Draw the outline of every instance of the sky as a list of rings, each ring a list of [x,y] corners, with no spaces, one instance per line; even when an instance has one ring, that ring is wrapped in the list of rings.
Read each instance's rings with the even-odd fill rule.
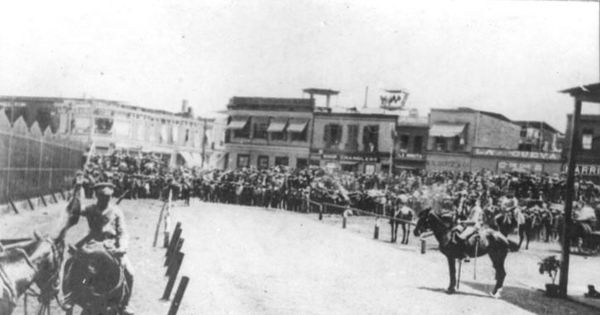
[[[365,87],[369,87],[368,107],[377,107],[383,89],[404,89],[410,93],[407,106],[417,108],[423,116],[432,108],[450,108],[464,106],[501,113],[514,120],[545,120],[560,130],[566,127],[566,113],[572,111],[574,101],[557,91],[599,81],[599,10],[597,2],[468,0],[446,1],[316,1],[288,0],[204,1],[197,0],[141,1],[57,1],[6,1],[0,7],[0,95],[83,97],[121,100],[133,105],[176,111],[180,109],[182,99],[187,99],[198,115],[210,116],[215,111],[224,110],[231,96],[303,97],[301,89],[311,87],[328,88],[342,91],[331,103],[341,107],[363,106]],[[597,104],[583,107],[599,112]]]

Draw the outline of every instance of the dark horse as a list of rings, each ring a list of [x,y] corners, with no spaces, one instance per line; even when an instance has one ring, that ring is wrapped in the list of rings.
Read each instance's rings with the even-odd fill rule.
[[[390,219],[391,231],[391,242],[394,243],[397,241],[398,226],[402,226],[402,239],[401,244],[408,244],[410,232],[410,225],[412,221],[413,217],[413,210],[406,206],[402,206],[393,212],[393,219]]]
[[[418,220],[414,232],[415,236],[419,236],[423,232],[427,230],[432,230],[439,244],[440,251],[446,256],[449,268],[450,282],[447,292],[453,294],[456,290],[456,268],[455,263],[456,259],[461,259],[466,256],[473,257],[477,257],[487,255],[491,258],[496,274],[496,284],[490,295],[496,298],[500,297],[500,294],[506,274],[504,267],[505,260],[509,251],[517,251],[517,244],[509,240],[503,235],[497,231],[490,229],[481,229],[476,233],[470,237],[463,244],[453,241],[456,237],[452,222],[448,223],[430,210],[425,210],[419,214]]]
[[[124,269],[116,258],[104,247],[103,243],[97,242],[93,242],[84,245],[79,250],[72,247],[69,248],[69,252],[72,256],[66,263],[64,269],[64,277],[62,287],[65,297],[68,297],[69,304],[79,305],[83,310],[81,314],[91,315],[100,314],[106,315],[115,314],[121,314],[122,307],[126,296],[129,291],[129,286],[125,279]],[[70,309],[67,314],[72,314],[73,309]]]
[[[36,284],[40,290],[39,298],[42,305],[38,314],[44,314],[48,309],[49,304],[58,292],[59,273],[64,247],[64,233],[61,233],[57,239],[42,238],[36,233],[34,233],[34,238],[30,241],[11,245],[0,252],[0,314],[6,315],[11,314],[15,307],[17,299],[26,292],[32,284]]]

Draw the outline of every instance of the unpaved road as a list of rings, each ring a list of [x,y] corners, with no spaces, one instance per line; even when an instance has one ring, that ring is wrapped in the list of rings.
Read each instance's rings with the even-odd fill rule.
[[[192,278],[178,314],[503,314],[593,314],[595,310],[570,302],[545,298],[542,293],[522,284],[514,275],[536,267],[523,264],[522,254],[510,254],[507,263],[507,285],[500,300],[487,297],[487,291],[493,282],[493,275],[487,258],[478,260],[478,282],[473,281],[472,264],[464,265],[461,293],[447,296],[443,291],[447,284],[447,269],[444,257],[435,250],[421,256],[415,245],[401,246],[371,240],[371,235],[353,232],[353,220],[349,221],[348,230],[318,221],[316,216],[255,208],[194,202],[192,207],[175,207],[172,211],[172,222],[182,221],[185,259],[181,274]],[[160,207],[157,201],[126,201],[121,204],[128,220],[131,236],[130,254],[136,271],[136,284],[133,302],[138,314],[166,314],[168,303],[158,301],[166,282],[162,265],[164,250],[151,247],[154,228]],[[61,207],[55,206],[48,209],[19,215],[5,215],[0,218],[0,238],[28,236],[34,228],[46,232],[51,231]],[[86,224],[84,220],[68,235],[72,242],[83,235]]]

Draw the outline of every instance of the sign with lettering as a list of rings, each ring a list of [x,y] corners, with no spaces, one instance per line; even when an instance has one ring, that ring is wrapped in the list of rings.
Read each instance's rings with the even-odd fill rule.
[[[473,155],[496,157],[505,157],[527,159],[532,159],[547,160],[558,161],[562,159],[560,153],[552,152],[535,152],[512,150],[495,149],[479,148],[473,148]]]
[[[600,165],[584,164],[577,164],[575,168],[575,174],[582,175],[591,175],[595,176],[600,175]],[[567,165],[563,165],[563,171],[567,173]]]
[[[331,160],[351,161],[358,162],[371,162],[376,163],[380,162],[380,157],[377,155],[372,155],[352,154],[323,154],[321,155],[322,159]]]
[[[525,162],[503,161],[498,161],[498,171],[511,172],[524,172],[528,173],[533,172],[539,173],[543,171],[543,165],[540,163]]]
[[[463,156],[455,156],[451,155],[447,156],[427,155],[426,169],[436,171],[470,171],[470,158]]]
[[[425,157],[421,154],[415,153],[397,153],[396,156],[397,159],[416,160],[423,160],[424,158]]]

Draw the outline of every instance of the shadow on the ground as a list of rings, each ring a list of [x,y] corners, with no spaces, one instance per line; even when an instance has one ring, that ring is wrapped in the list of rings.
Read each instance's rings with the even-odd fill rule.
[[[456,292],[452,294],[455,295],[462,295],[475,297],[484,298],[490,298],[488,295],[475,293],[465,292],[459,291]],[[420,290],[425,290],[438,293],[448,294],[450,293],[447,293],[446,289],[440,288],[420,287],[417,288]]]
[[[535,290],[519,287],[505,286],[502,291],[500,299],[530,312],[537,314],[560,314],[567,309],[572,310],[573,303],[557,298],[550,298],[545,296],[543,290]],[[467,281],[463,281],[460,285],[466,285],[476,290],[484,292],[488,292],[492,286],[489,284]],[[591,307],[587,306],[581,306],[581,308],[590,310],[588,314],[593,314],[598,311]],[[565,307],[565,310],[559,310],[558,307]]]

